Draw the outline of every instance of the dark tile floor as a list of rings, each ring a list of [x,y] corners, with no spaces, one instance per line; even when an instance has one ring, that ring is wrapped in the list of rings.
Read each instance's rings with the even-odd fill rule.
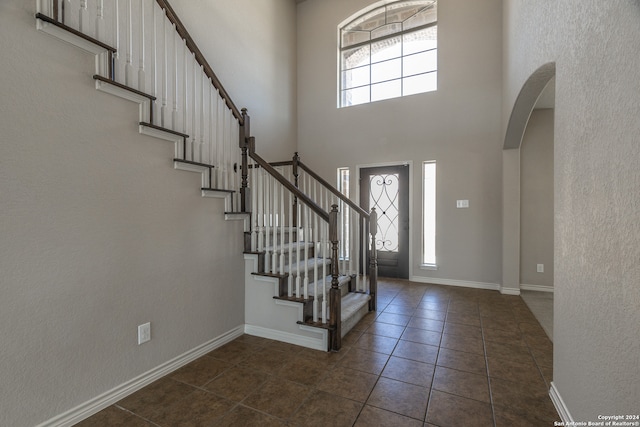
[[[326,353],[247,335],[241,337],[142,389],[79,424],[83,426],[447,426],[551,426],[559,418],[548,395],[552,372],[552,343],[520,297],[503,295],[493,291],[420,284],[407,281],[381,279],[377,312],[368,314],[343,340],[343,349],[338,353]]]

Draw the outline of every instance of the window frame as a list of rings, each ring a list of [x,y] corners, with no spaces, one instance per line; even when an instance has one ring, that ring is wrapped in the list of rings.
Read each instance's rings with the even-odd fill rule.
[[[422,9],[401,21],[386,23],[387,15],[395,7],[400,8],[404,5],[413,6],[416,0],[399,0],[392,2],[377,3],[357,12],[338,26],[337,108],[342,108],[375,102],[380,100],[398,98],[415,94],[437,91],[438,58],[437,27],[437,0],[424,0],[424,5],[417,5]],[[356,22],[370,15],[375,16],[376,10],[385,15],[385,24],[377,27],[360,31],[369,33],[368,39],[345,46],[343,34],[346,31],[356,32],[347,28]],[[427,30],[435,27],[435,46],[405,54],[405,36]],[[432,52],[436,53],[431,68],[425,68],[413,74],[405,75],[405,61],[420,54],[428,54]],[[373,60],[374,54],[385,50],[379,49],[375,53],[373,47],[377,44],[394,38],[400,40],[391,46],[399,45],[400,52],[398,56],[377,60]],[[373,81],[373,68],[395,60],[399,61],[399,71],[395,77]],[[348,67],[344,64],[344,53],[355,49],[362,48],[369,46],[367,57],[369,62]],[[403,28],[404,23],[424,12],[435,8],[435,19],[431,22],[410,28]],[[431,78],[433,75],[433,81],[429,83],[423,83],[431,86],[425,89],[424,85],[418,90],[410,90],[405,94],[405,82],[421,76]],[[368,73],[368,79],[363,78],[366,83],[350,86],[345,83],[348,73],[359,69]],[[368,88],[367,101],[358,102],[354,104],[345,102],[346,92]],[[399,89],[390,96],[374,97],[375,88],[390,84],[399,84]],[[373,32],[385,26],[400,24],[400,30],[372,38]],[[358,25],[368,23],[366,18]]]

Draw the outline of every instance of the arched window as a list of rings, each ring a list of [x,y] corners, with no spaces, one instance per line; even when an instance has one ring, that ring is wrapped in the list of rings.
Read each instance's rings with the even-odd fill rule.
[[[437,90],[437,0],[406,0],[391,2],[375,8],[360,11],[339,28],[340,43],[339,106],[343,107],[419,93]]]

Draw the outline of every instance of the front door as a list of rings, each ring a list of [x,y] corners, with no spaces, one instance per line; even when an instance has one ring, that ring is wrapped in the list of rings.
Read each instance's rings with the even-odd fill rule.
[[[378,215],[378,226],[375,240],[378,259],[378,274],[383,277],[402,278],[409,279],[409,165],[395,165],[360,169],[360,202],[362,207],[369,212],[374,207]]]

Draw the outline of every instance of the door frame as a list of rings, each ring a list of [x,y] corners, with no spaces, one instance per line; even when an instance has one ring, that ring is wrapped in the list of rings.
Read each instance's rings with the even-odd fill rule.
[[[359,180],[360,176],[360,170],[366,168],[370,168],[392,166],[398,166],[409,165],[409,186],[408,190],[409,196],[409,249],[408,255],[409,261],[408,280],[412,280],[414,273],[413,250],[413,237],[415,233],[414,229],[413,213],[414,199],[413,195],[414,169],[412,160],[405,161],[383,162],[360,164],[356,164],[355,171],[357,179],[355,180],[355,200],[360,201],[360,184]],[[370,241],[370,235],[367,240]]]

